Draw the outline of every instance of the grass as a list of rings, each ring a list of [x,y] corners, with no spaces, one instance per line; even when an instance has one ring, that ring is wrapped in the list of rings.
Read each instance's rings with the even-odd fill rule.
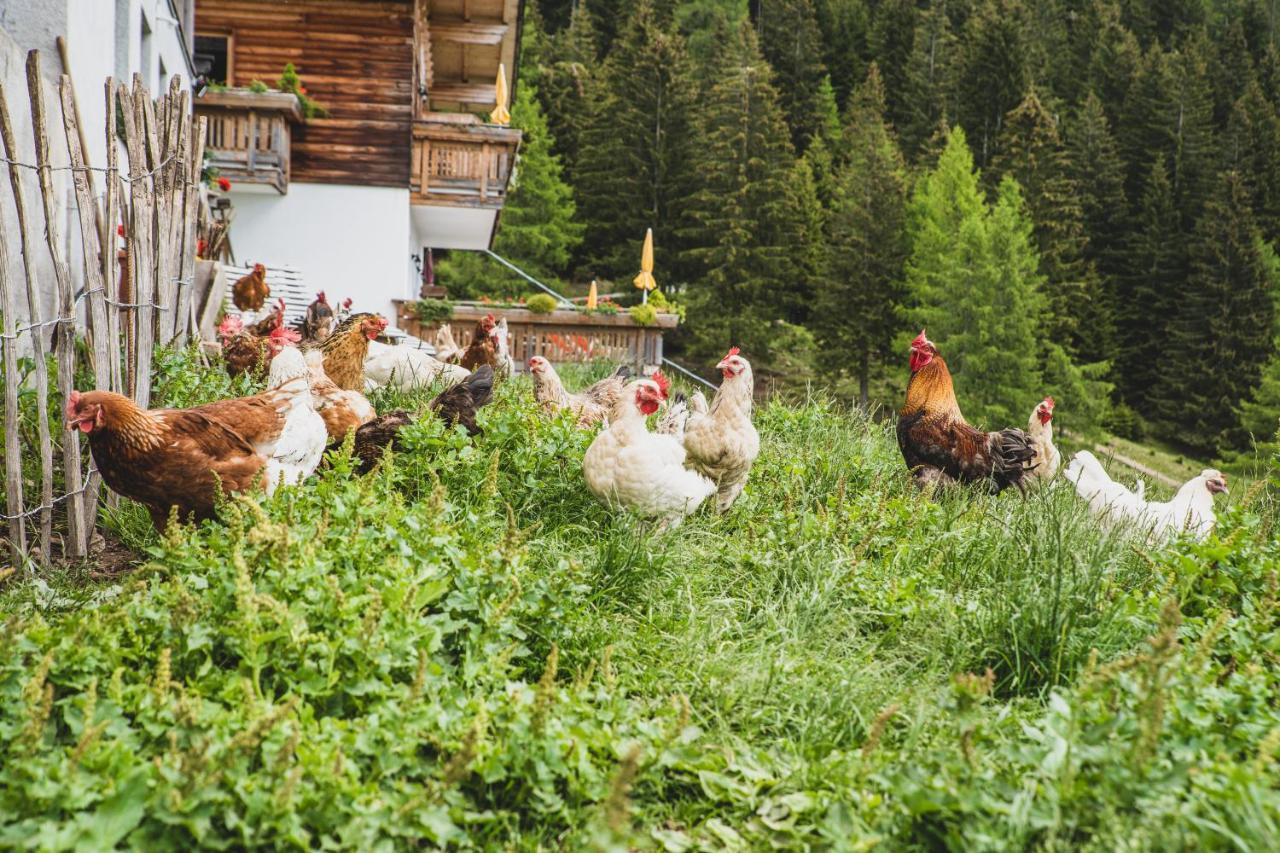
[[[144,568],[107,588],[76,577],[49,580],[59,599],[12,581],[0,591],[0,619],[12,639],[0,653],[0,845],[257,845],[738,848],[795,847],[959,849],[1265,847],[1280,829],[1275,757],[1280,746],[1274,495],[1236,493],[1215,539],[1151,551],[1123,530],[1102,530],[1065,487],[995,498],[959,490],[929,502],[911,490],[889,428],[814,396],[757,412],[764,447],[744,498],[723,518],[704,511],[670,534],[601,507],[584,489],[579,462],[591,436],[536,412],[524,379],[501,386],[474,442],[429,420],[409,430],[406,452],[361,480],[340,454],[306,488],[229,503],[222,522],[157,538],[127,503],[110,521],[117,535],[146,553]],[[179,358],[163,376],[165,400],[193,402],[210,383]],[[377,406],[419,408],[426,395],[383,394]],[[590,372],[563,371],[572,386]]]

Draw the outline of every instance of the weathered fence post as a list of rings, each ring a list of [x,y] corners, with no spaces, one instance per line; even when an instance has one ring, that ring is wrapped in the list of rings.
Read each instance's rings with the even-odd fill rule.
[[[36,148],[37,172],[43,205],[46,239],[53,264],[58,294],[58,322],[55,328],[57,345],[58,387],[63,400],[68,399],[74,386],[75,332],[75,300],[68,267],[58,244],[58,226],[51,169],[47,124],[39,66],[39,53],[33,49],[28,55],[27,75]],[[63,440],[64,481],[67,489],[67,511],[68,535],[64,550],[67,556],[78,557],[86,553],[88,534],[83,528],[82,474],[80,464],[80,445],[78,440]]]

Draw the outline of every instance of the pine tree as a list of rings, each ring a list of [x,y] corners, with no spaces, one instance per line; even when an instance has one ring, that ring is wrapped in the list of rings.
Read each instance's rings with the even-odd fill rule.
[[[1242,458],[1249,459],[1256,453],[1264,464],[1271,465],[1280,463],[1280,321],[1274,334],[1275,342],[1272,357],[1267,361],[1260,378],[1249,399],[1242,402],[1238,410],[1241,429]],[[1258,248],[1274,300],[1280,301],[1280,257],[1269,243],[1260,242]],[[1280,306],[1275,315],[1280,320]]]
[[[709,79],[716,81],[702,99],[702,126],[693,171],[694,192],[687,207],[691,223],[680,235],[688,249],[683,253],[691,281],[697,282],[690,294],[689,328],[696,353],[711,356],[731,343],[762,356],[770,351],[769,325],[795,300],[792,262],[798,225],[796,195],[789,183],[794,179],[794,153],[768,66],[761,57],[754,31],[744,24],[726,44]]]
[[[1012,176],[1022,189],[1027,211],[1033,222],[1042,271],[1045,280],[1046,312],[1043,328],[1046,336],[1062,345],[1070,354],[1097,353],[1109,337],[1106,331],[1081,321],[1088,319],[1095,324],[1106,319],[1089,311],[1099,296],[1096,272],[1085,260],[1087,237],[1084,228],[1079,188],[1070,174],[1070,164],[1055,121],[1033,90],[1006,117],[991,175]]]
[[[1262,236],[1269,241],[1280,239],[1280,119],[1274,106],[1268,102],[1259,83],[1251,80],[1232,108],[1223,142],[1225,167],[1240,172],[1245,181]]]
[[[1115,360],[1114,331],[1118,283],[1125,273],[1126,265],[1124,236],[1128,218],[1128,205],[1124,190],[1124,166],[1120,159],[1116,142],[1110,131],[1101,101],[1090,92],[1067,128],[1067,167],[1079,195],[1080,207],[1087,238],[1084,248],[1084,260],[1092,265],[1098,276],[1099,288],[1092,320],[1086,318],[1084,322],[1098,324],[1096,349],[1086,347],[1081,354],[1086,361]]]
[[[906,100],[907,82],[907,69],[914,42],[914,32],[918,17],[915,0],[884,0],[874,8],[869,37],[871,55],[877,62],[886,92],[887,114],[891,125],[901,127],[908,123],[911,106]]]
[[[1211,67],[1214,108],[1213,113],[1215,127],[1225,125],[1233,107],[1255,76],[1252,60],[1241,20],[1236,18],[1228,25],[1227,30],[1215,46],[1216,58]]]
[[[966,414],[975,423],[994,426],[1021,425],[1027,417],[1027,403],[1043,394],[1037,333],[1042,301],[1039,292],[1038,258],[1033,243],[1031,223],[1021,211],[1021,194],[1014,179],[1006,177],[998,189],[995,205],[987,206],[962,129],[953,130],[935,168],[918,181],[910,207],[909,254],[905,274],[911,301],[912,328],[926,326],[946,358]]]
[[[829,282],[818,294],[815,324],[825,349],[843,354],[830,365],[857,380],[859,400],[865,407],[869,401],[872,372],[893,352],[892,343],[900,324],[898,312],[904,297],[902,285],[906,249],[905,242],[906,185],[903,159],[884,117],[885,99],[877,65],[871,64],[866,81],[854,92],[847,118],[844,147],[849,156],[835,177],[835,192],[828,224],[830,259]]]
[[[519,88],[512,112],[512,124],[523,131],[523,141],[510,192],[504,207],[502,223],[494,242],[494,250],[540,280],[554,282],[566,272],[572,253],[582,238],[583,227],[575,219],[576,208],[572,189],[564,182],[560,162],[552,152],[553,141],[540,107],[536,88],[526,79]],[[529,289],[524,280],[480,255],[472,253],[457,253],[440,264],[439,281],[459,295],[480,293],[513,294]]]
[[[932,136],[941,121],[949,115],[954,117],[954,84],[957,44],[944,3],[940,0],[922,13],[914,34],[914,41],[907,67],[904,98],[906,111],[906,123],[900,128],[903,150],[910,157],[917,155]]]
[[[821,57],[822,41],[812,0],[756,0],[757,25],[761,33],[761,45],[765,57],[774,68],[775,82],[796,150],[803,154],[814,137],[822,133],[823,107],[821,89],[827,76]]]
[[[1019,103],[1028,87],[1030,77],[1024,33],[1024,10],[1018,0],[983,0],[967,21],[964,29],[957,82],[958,96],[957,121],[973,139],[974,156],[979,166],[984,167],[990,162],[1005,115]]]
[[[1160,361],[1152,356],[1161,350],[1176,294],[1185,278],[1185,259],[1180,237],[1180,224],[1173,197],[1173,190],[1163,156],[1158,156],[1141,191],[1135,230],[1129,235],[1126,255],[1128,270],[1118,285],[1116,305],[1116,369],[1113,375],[1124,402],[1137,411],[1149,422],[1153,416],[1149,402],[1161,371]]]
[[[682,37],[660,27],[651,2],[638,0],[629,23],[602,68],[592,99],[591,119],[581,133],[579,159],[574,175],[582,216],[588,227],[583,254],[598,276],[630,279],[636,264],[636,246],[648,227],[653,227],[656,243],[673,258],[679,245],[677,235],[690,184],[691,155],[696,144],[694,118],[697,101]]]
[[[1224,172],[1196,227],[1189,249],[1192,270],[1186,291],[1178,301],[1160,361],[1160,380],[1153,395],[1157,415],[1164,421],[1170,436],[1206,452],[1216,452],[1220,447],[1242,447],[1238,406],[1250,397],[1260,380],[1262,369],[1275,351],[1275,309],[1272,284],[1262,253],[1243,177],[1238,172]]]
[[[1114,125],[1119,120],[1122,109],[1143,57],[1137,38],[1122,22],[1120,9],[1114,0],[1095,0],[1086,17],[1086,23],[1081,32],[1082,39],[1093,48],[1087,65],[1086,78],[1089,89],[1096,93],[1107,113],[1107,118]]]
[[[830,72],[838,103],[846,103],[856,85],[861,81],[867,55],[871,24],[871,13],[865,0],[815,0],[815,10],[820,29],[824,36],[824,63]]]
[[[591,98],[596,92],[597,59],[595,34],[587,0],[580,0],[572,11],[568,26],[553,37],[544,37],[545,45],[539,52],[543,58],[535,83],[538,87],[547,120],[555,141],[554,153],[560,158],[568,180],[575,183],[575,172],[579,155],[581,135],[591,120]],[[529,57],[528,49],[523,46],[538,29],[530,23],[530,15],[526,13],[522,46],[522,81],[524,76],[523,68]],[[536,4],[531,4],[529,9],[537,9]]]

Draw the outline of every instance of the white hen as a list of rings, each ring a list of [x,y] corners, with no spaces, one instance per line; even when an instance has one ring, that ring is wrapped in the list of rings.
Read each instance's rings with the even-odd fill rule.
[[[1034,466],[1028,475],[1029,479],[1047,482],[1053,479],[1061,465],[1061,456],[1053,441],[1053,411],[1056,404],[1051,396],[1043,399],[1033,411],[1029,419],[1027,431],[1031,445],[1035,452],[1032,461]]]
[[[280,484],[297,484],[314,472],[322,457],[328,441],[328,435],[324,421],[314,408],[310,380],[311,372],[302,353],[294,347],[285,347],[271,361],[268,379],[268,388],[289,393],[290,406],[286,415],[284,427],[265,466],[266,488],[269,494]]]
[[[441,379],[447,386],[453,386],[469,375],[470,371],[457,365],[445,363],[433,357],[423,350],[403,345],[389,346],[374,341],[369,343],[369,350],[364,363],[364,375],[367,383],[377,387],[391,386],[400,390],[410,390],[427,387]]]
[[[1126,520],[1148,530],[1154,538],[1169,538],[1185,531],[1199,540],[1209,535],[1216,521],[1213,505],[1213,495],[1228,492],[1225,475],[1214,469],[1207,469],[1183,485],[1172,500],[1164,502],[1149,502],[1144,500],[1141,482],[1136,493],[1113,481],[1090,451],[1079,451],[1064,470],[1064,476],[1074,484],[1077,494],[1089,502],[1090,511],[1096,515],[1113,520]]]
[[[583,468],[588,488],[605,503],[628,509],[641,516],[661,519],[665,528],[677,526],[717,489],[711,480],[685,467],[685,449],[676,437],[648,432],[646,417],[657,410],[666,394],[664,377],[657,373],[654,378],[635,380],[625,388],[613,411],[610,426],[597,435],[584,457]]]

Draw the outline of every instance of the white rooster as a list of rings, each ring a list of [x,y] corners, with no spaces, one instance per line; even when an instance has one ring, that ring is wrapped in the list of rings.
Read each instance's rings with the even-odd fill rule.
[[[429,387],[441,379],[445,385],[453,386],[467,377],[471,372],[455,364],[448,364],[429,355],[425,350],[403,345],[390,346],[371,340],[364,365],[365,386],[381,387],[390,386],[400,390],[410,390]]]
[[[1216,521],[1214,510],[1214,494],[1229,492],[1225,475],[1215,469],[1206,469],[1183,485],[1172,500],[1164,502],[1145,501],[1140,482],[1136,493],[1113,481],[1093,454],[1088,451],[1079,451],[1064,470],[1064,477],[1074,484],[1077,494],[1089,502],[1090,511],[1096,515],[1114,520],[1128,520],[1141,528],[1148,529],[1154,538],[1170,538],[1184,531],[1201,541],[1211,533]]]
[[[657,372],[653,377],[634,381],[627,385],[613,411],[610,426],[598,434],[587,451],[583,463],[585,479],[591,492],[610,506],[620,506],[642,516],[661,519],[663,529],[676,527],[717,489],[711,480],[685,467],[686,451],[675,436],[650,433],[645,418],[658,410],[667,393],[667,379]]]
[[[297,484],[313,473],[319,464],[329,440],[325,422],[314,408],[311,385],[311,371],[302,353],[294,347],[285,347],[271,360],[267,385],[270,390],[282,391],[289,395],[289,408],[285,416],[285,424],[265,465],[266,488],[269,494],[280,484]]]

